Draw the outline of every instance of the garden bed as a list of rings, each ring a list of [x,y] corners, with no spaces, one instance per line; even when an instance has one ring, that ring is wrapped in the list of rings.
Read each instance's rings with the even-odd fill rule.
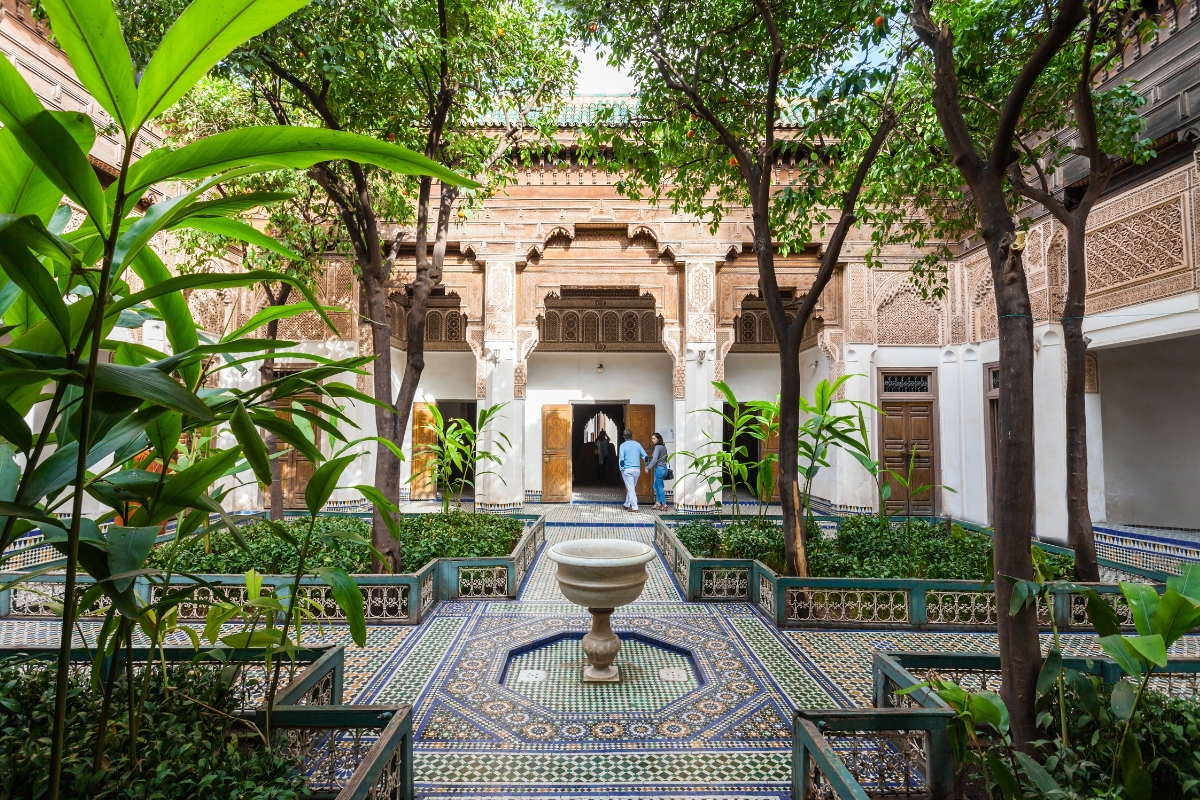
[[[978,576],[969,580],[925,577],[820,577],[794,578],[781,575],[758,557],[696,557],[673,531],[669,523],[696,523],[696,516],[670,516],[656,521],[656,544],[686,597],[693,601],[738,601],[755,603],[778,627],[966,631],[996,630],[998,616],[994,591]],[[1066,591],[1057,591],[1049,605],[1039,603],[1039,624],[1046,630],[1055,622],[1061,630],[1090,630],[1083,597]],[[1117,584],[1098,584],[1094,588],[1113,603],[1124,624],[1131,622]],[[758,521],[758,534],[728,541],[759,543],[771,558],[768,543],[781,559],[782,541],[774,543]],[[833,536],[846,517],[815,517],[810,524],[810,536],[819,525],[821,537]],[[694,543],[702,532],[710,543],[715,541],[713,532],[697,526],[688,537]],[[958,536],[986,537],[986,533],[961,526],[966,530]],[[1044,546],[1053,555],[1070,554],[1062,548]],[[767,523],[777,525],[779,518],[764,518]],[[719,520],[707,518],[711,529]]]
[[[64,797],[267,798],[274,800],[307,797],[365,800],[368,796],[412,797],[411,708],[407,706],[342,706],[344,652],[341,646],[298,651],[286,664],[272,713],[273,753],[264,747],[265,711],[262,701],[265,678],[261,650],[221,650],[220,660],[186,647],[133,650],[133,680],[148,691],[136,735],[136,769],[132,767],[124,649],[120,653],[121,664],[105,660],[98,685],[105,686],[113,666],[104,761],[93,771],[97,733],[104,700],[91,676],[92,652],[73,650],[62,791]],[[53,691],[57,648],[0,648],[0,796],[9,797],[37,796],[44,781],[51,720],[43,699]],[[244,663],[243,668],[230,672],[230,663]]]
[[[437,600],[464,599],[501,599],[514,597],[545,540],[544,518],[531,515],[449,515],[469,518],[457,525],[439,519],[440,514],[415,514],[401,518],[401,536],[419,538],[423,531],[432,533],[427,542],[413,542],[413,560],[426,559],[420,568],[403,574],[353,574],[363,596],[367,624],[419,624]],[[201,581],[216,587],[236,601],[245,600],[245,572],[207,572],[208,565],[220,566],[220,558],[243,559],[248,555],[225,529],[214,529],[209,537],[214,543],[211,554],[203,552],[203,536],[194,537],[195,555],[189,556],[201,571],[172,575],[171,584],[182,585]],[[0,617],[56,617],[56,602],[62,600],[63,575],[52,572],[0,593]],[[367,548],[339,539],[337,532],[358,529],[370,523],[350,515],[322,515],[318,519],[327,540],[318,551],[317,559],[339,559],[353,546],[352,556],[358,559]],[[262,563],[275,568],[288,566],[284,548],[276,548],[269,538],[252,534],[257,525],[267,529],[266,522],[252,520],[238,526],[253,555],[262,556]],[[340,622],[346,618],[332,596],[331,588],[312,576],[301,578],[300,591],[319,605],[321,621]],[[467,556],[469,542],[462,534],[473,521],[489,530],[488,544],[492,552],[505,545],[509,548],[493,556]],[[215,594],[206,586],[195,590],[196,602],[179,605],[180,620],[202,620]],[[293,576],[282,572],[261,574],[264,592],[292,582]],[[156,602],[147,580],[138,577],[134,587],[146,603]],[[88,576],[79,576],[80,586],[92,583]],[[369,567],[369,556],[355,564]],[[517,531],[516,544],[510,544],[513,530]],[[294,522],[289,525],[306,527],[308,523]],[[245,565],[240,561],[231,561],[239,568]]]

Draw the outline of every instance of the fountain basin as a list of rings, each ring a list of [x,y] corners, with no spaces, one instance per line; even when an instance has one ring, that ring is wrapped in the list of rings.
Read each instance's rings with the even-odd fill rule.
[[[563,595],[571,602],[590,608],[614,608],[631,603],[639,597],[647,579],[646,564],[654,558],[654,550],[642,542],[610,539],[585,539],[557,543],[548,550],[548,557],[558,565],[556,577]]]
[[[621,646],[620,638],[610,629],[610,615],[615,608],[631,603],[640,596],[648,576],[645,565],[654,558],[654,550],[644,543],[626,540],[604,539],[585,539],[562,542],[552,546],[547,553],[549,559],[557,564],[556,577],[561,591],[567,600],[587,608],[592,616],[592,627],[580,642],[589,663],[582,673],[584,682],[619,682],[618,667],[613,663]]]

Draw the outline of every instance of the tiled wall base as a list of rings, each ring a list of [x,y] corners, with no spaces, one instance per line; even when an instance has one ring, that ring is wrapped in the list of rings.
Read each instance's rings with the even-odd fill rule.
[[[523,502],[503,503],[484,503],[480,502],[475,504],[475,510],[483,513],[504,514],[519,513],[523,507]]]

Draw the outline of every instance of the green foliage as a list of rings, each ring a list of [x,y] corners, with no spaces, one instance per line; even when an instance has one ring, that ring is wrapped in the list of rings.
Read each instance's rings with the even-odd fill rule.
[[[264,574],[287,574],[296,571],[298,560],[296,550],[265,522],[259,521],[242,526],[238,529],[245,547],[235,540],[229,529],[217,528],[207,534],[192,537],[184,547],[173,552],[169,545],[159,546],[152,551],[146,565],[162,569],[170,567],[175,573],[210,574],[240,574],[252,569]],[[371,552],[367,546],[338,534],[350,533],[362,538],[369,538],[371,524],[356,517],[344,516],[322,516],[317,519],[314,538],[305,562],[313,569],[324,566],[338,566],[351,573],[370,573]],[[307,520],[281,523],[286,533],[295,538],[302,537],[307,527]]]
[[[403,547],[405,572],[415,572],[434,558],[503,557],[510,553],[524,531],[524,525],[521,520],[502,515],[488,514],[474,514],[453,511],[440,514],[424,514],[405,517],[400,520],[400,537]]]
[[[783,573],[786,568],[784,552],[784,539],[782,525],[776,521],[759,518],[748,518],[727,524],[722,530],[723,550],[724,557],[735,558],[756,559],[778,573]]]
[[[497,472],[483,467],[490,463],[499,467],[511,442],[504,432],[498,432],[499,438],[492,441],[492,449],[481,448],[480,437],[507,402],[480,409],[474,426],[469,420],[459,419],[445,420],[435,403],[428,406],[433,421],[426,426],[434,435],[435,441],[426,447],[432,458],[430,477],[442,495],[443,513],[449,513],[452,498],[457,509],[461,509],[463,494],[468,486],[473,487],[482,475],[491,474],[503,481]],[[418,471],[409,478],[410,483],[425,478]]]
[[[975,580],[983,578],[991,541],[985,534],[967,531],[958,526],[949,527],[941,520],[913,519],[910,524],[881,524],[878,517],[871,515],[854,515],[843,519],[836,535],[820,533],[809,541],[810,575],[817,577],[968,579]]]
[[[70,677],[66,722],[68,747],[64,755],[62,789],[64,796],[102,798],[186,798],[200,800],[282,800],[310,796],[293,765],[243,737],[253,730],[217,713],[232,714],[236,707],[235,696],[211,670],[184,665],[171,668],[165,677],[160,674],[147,683],[147,693],[140,706],[141,719],[137,729],[137,767],[129,761],[129,689],[121,669],[113,687],[108,740],[100,771],[92,773],[96,741],[96,722],[101,714],[102,699],[94,694],[86,681]],[[20,667],[0,667],[0,796],[11,798],[44,798],[47,787],[55,671],[52,663],[36,663]]]
[[[763,401],[739,402],[731,388],[721,380],[711,384],[720,392],[732,409],[727,415],[721,407],[711,407],[691,412],[716,415],[731,431],[729,443],[703,429],[705,443],[697,451],[680,451],[678,455],[688,459],[688,475],[695,475],[706,484],[705,499],[719,510],[723,505],[724,486],[729,485],[732,498],[733,518],[740,520],[742,516],[738,495],[739,487],[749,489],[757,502],[757,516],[764,514],[774,492],[777,454],[765,452],[762,459],[752,462],[747,447],[737,443],[747,435],[764,444],[778,432],[779,403]],[[757,470],[757,486],[750,487],[748,477],[751,466]]]
[[[773,570],[782,574],[785,566],[783,529],[779,522],[762,517],[748,517],[724,522],[720,526],[708,520],[695,520],[679,525],[675,530],[675,535],[694,557],[757,559]],[[815,529],[815,524],[809,522],[809,536]]]
[[[501,557],[509,554],[525,528],[520,520],[501,515],[450,512],[401,517],[398,527],[404,555],[403,572],[414,572],[436,557]],[[244,547],[225,529],[217,529],[205,536],[195,536],[186,547],[172,554],[170,546],[156,547],[147,562],[149,566],[196,574],[238,574],[253,570],[263,574],[292,574],[298,567],[298,553],[268,522],[258,521],[238,528]],[[370,573],[372,553],[366,543],[370,533],[370,523],[357,517],[328,515],[317,518],[313,538],[306,555],[306,572],[310,574],[322,567],[339,567],[349,573]],[[309,526],[306,519],[281,524],[287,535],[301,539]]]
[[[988,572],[992,542],[989,536],[938,520],[913,518],[910,525],[898,521],[881,528],[878,516],[870,515],[852,515],[840,519],[839,532],[827,535],[812,519],[806,523],[806,538],[811,577],[873,578],[915,578],[957,580],[981,580]],[[719,558],[754,558],[778,571],[783,564],[783,530],[776,521],[765,519],[747,519],[718,526],[707,520],[690,521],[677,526],[675,534],[693,556]],[[1073,571],[1073,560],[1068,556],[1048,553],[1034,546],[1035,560],[1052,566],[1062,575]]]
[[[721,557],[722,549],[721,528],[707,520],[693,520],[678,525],[674,530],[676,536],[693,557],[717,558]]]

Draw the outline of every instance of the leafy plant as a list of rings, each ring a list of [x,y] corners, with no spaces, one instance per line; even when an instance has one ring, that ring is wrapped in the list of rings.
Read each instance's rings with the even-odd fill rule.
[[[142,712],[134,743],[130,739],[129,712],[130,687],[125,670],[118,663],[109,692],[110,708],[92,691],[88,681],[73,675],[68,682],[67,747],[63,762],[62,793],[72,797],[115,798],[185,797],[200,800],[285,800],[311,796],[292,762],[261,747],[245,746],[245,736],[258,738],[253,725],[233,717],[237,704],[231,684],[211,669],[185,664],[171,667],[149,681],[146,696],[138,700]],[[54,671],[23,666],[0,666],[0,797],[29,798],[43,796],[53,723]],[[111,719],[102,747],[98,747],[96,719]],[[141,763],[135,769],[129,761],[133,752]],[[104,753],[97,766],[97,751]]]
[[[723,437],[714,437],[708,431],[704,431],[705,442],[699,451],[681,451],[677,454],[689,460],[688,472],[683,477],[694,475],[706,485],[705,501],[715,506],[719,514],[723,506],[724,485],[730,486],[734,519],[741,519],[741,508],[738,498],[739,486],[749,488],[749,473],[751,466],[757,470],[756,486],[752,490],[757,502],[757,516],[762,516],[774,491],[777,454],[767,452],[757,461],[752,460],[747,447],[739,443],[746,435],[764,443],[777,433],[779,411],[778,402],[761,401],[739,402],[731,388],[722,381],[715,381],[711,384],[721,393],[732,410],[727,415],[722,408],[712,407],[691,412],[715,414],[731,432],[727,444]]]
[[[509,554],[523,533],[524,526],[521,520],[503,515],[487,514],[469,514],[453,511],[446,514],[424,514],[405,517],[401,520],[399,533],[405,554],[404,568],[405,572],[415,572],[434,558],[501,557]]]
[[[432,456],[432,480],[441,492],[444,513],[449,513],[452,498],[457,509],[461,509],[464,491],[469,486],[473,488],[481,475],[491,474],[500,477],[498,472],[480,469],[480,465],[487,462],[500,466],[511,441],[504,432],[496,432],[500,439],[491,441],[494,450],[481,448],[480,439],[484,430],[507,403],[480,408],[475,426],[467,419],[451,419],[447,423],[435,403],[428,406],[433,421],[424,427],[435,434],[435,441],[426,447]],[[414,473],[409,479],[410,483],[422,479],[421,475]]]
[[[240,574],[253,569],[264,574],[284,574],[294,572],[299,564],[295,549],[269,525],[261,520],[238,527],[240,543],[226,527],[217,528],[206,537],[196,536],[175,552],[169,547],[158,547],[152,550],[146,562],[148,566],[163,569],[169,566],[176,572],[194,574]],[[307,560],[312,566],[339,566],[351,574],[371,572],[371,549],[360,542],[369,540],[370,526],[368,522],[357,517],[327,515],[318,517]],[[291,540],[303,535],[306,522],[280,522]]]
[[[1121,589],[1138,634],[1123,635],[1116,611],[1096,590],[1062,581],[1009,580],[1014,586],[1009,614],[1016,614],[1052,589],[1069,590],[1086,598],[1088,616],[1099,637],[1100,645],[1125,674],[1112,688],[1101,687],[1094,677],[1065,667],[1056,630],[1052,646],[1041,667],[1036,686],[1037,726],[1055,735],[1052,740],[1035,742],[1042,754],[1042,761],[1015,746],[1009,727],[1009,711],[999,696],[989,692],[970,692],[937,676],[904,692],[929,685],[957,712],[949,736],[954,754],[965,768],[978,769],[991,797],[993,788],[1006,800],[1019,800],[1028,796],[1057,797],[1108,796],[1114,787],[1131,800],[1151,800],[1167,784],[1177,788],[1181,796],[1193,794],[1200,783],[1192,747],[1179,744],[1186,731],[1193,737],[1197,731],[1195,703],[1182,704],[1147,692],[1154,670],[1168,665],[1167,649],[1200,622],[1200,565],[1192,564],[1170,579],[1162,596],[1150,585],[1121,583]],[[991,738],[979,736],[981,725],[992,729]],[[1152,750],[1148,760],[1143,748]]]
[[[97,135],[89,116],[46,111],[11,62],[0,58],[0,169],[20,178],[0,200],[0,260],[15,325],[0,357],[7,379],[0,386],[0,434],[12,445],[0,454],[4,519],[0,550],[35,526],[67,557],[47,780],[50,800],[60,797],[70,685],[69,655],[75,620],[103,595],[112,602],[98,636],[96,656],[131,641],[132,627],[140,627],[155,645],[176,626],[177,608],[192,592],[173,590],[169,575],[145,568],[145,560],[163,524],[175,518],[177,547],[213,512],[233,527],[219,503],[237,475],[249,469],[260,482],[270,482],[269,455],[256,427],[267,429],[319,464],[325,458],[295,424],[277,418],[273,403],[315,394],[314,411],[294,412],[344,442],[334,420],[354,424],[335,404],[340,397],[372,401],[345,384],[323,383],[366,362],[363,358],[337,361],[306,355],[319,366],[244,391],[203,388],[208,374],[293,344],[245,337],[262,322],[202,345],[182,292],[189,289],[251,286],[268,279],[292,284],[332,329],[327,315],[301,281],[268,271],[172,276],[148,244],[159,233],[220,223],[244,240],[261,242],[261,234],[231,217],[279,198],[268,193],[248,192],[216,197],[215,186],[231,178],[350,159],[399,173],[433,175],[455,186],[464,180],[413,151],[343,131],[260,126],[231,130],[175,149],[157,148],[132,161],[143,131],[231,51],[303,6],[303,0],[257,0],[233,5],[217,0],[195,0],[175,21],[137,75],[110,0],[48,0],[43,4],[56,38],[85,88],[110,117],[123,160],[106,190],[86,157]],[[153,315],[163,319],[173,355],[111,337],[118,324],[137,325]],[[144,769],[137,748],[153,671],[145,670],[128,706],[132,776]],[[336,571],[326,570],[338,602],[352,619],[362,597]],[[149,187],[180,181],[194,182],[188,190],[139,210]],[[132,583],[144,574],[157,590],[149,606],[137,598]],[[239,444],[226,450],[213,447],[214,430],[227,424]],[[71,209],[59,205],[64,194],[84,213],[80,228],[65,232]],[[108,509],[97,521],[82,516],[85,493]],[[328,479],[354,456],[343,456],[317,468],[317,475]],[[34,404],[42,404],[42,427],[36,434],[24,421]],[[309,490],[326,499],[337,479],[310,482]],[[77,597],[77,576],[82,567],[97,583]],[[296,602],[283,603],[284,633],[296,618]],[[183,436],[207,442],[177,458]],[[125,277],[130,271],[148,288],[134,293]],[[106,728],[99,726],[97,751],[105,753]]]

